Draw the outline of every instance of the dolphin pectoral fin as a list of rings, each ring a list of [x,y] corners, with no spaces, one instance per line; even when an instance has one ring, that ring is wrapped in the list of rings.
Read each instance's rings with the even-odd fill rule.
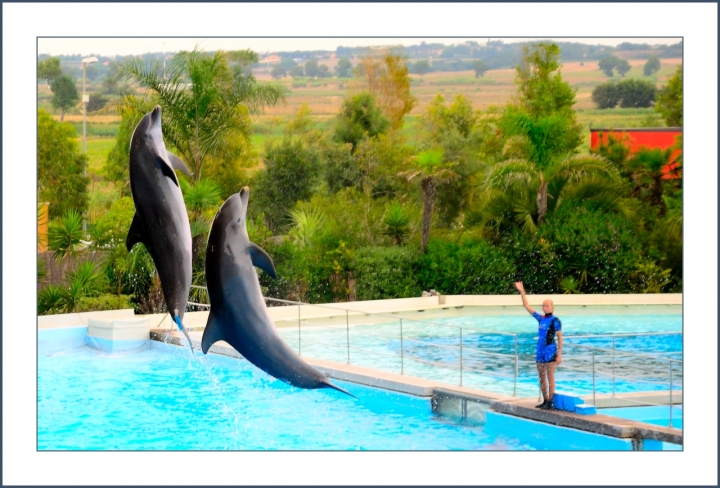
[[[277,278],[276,271],[272,260],[270,256],[264,250],[254,243],[250,243],[249,250],[251,258],[253,265],[265,271],[269,275],[273,278]]]
[[[211,309],[209,314],[207,323],[202,337],[201,346],[202,352],[206,354],[212,345],[220,340],[224,340],[221,325]]]
[[[159,166],[163,174],[171,180],[179,187],[179,182],[177,176],[174,171],[173,167],[166,161],[160,157],[156,157]]]
[[[137,214],[135,214],[128,233],[126,240],[126,247],[129,252],[133,247],[136,243],[143,242],[144,233],[143,231],[144,229],[139,219]]]
[[[192,176],[192,174],[189,170],[185,162],[177,156],[169,152],[168,151],[169,162],[172,167],[176,170],[181,171],[188,176]]]

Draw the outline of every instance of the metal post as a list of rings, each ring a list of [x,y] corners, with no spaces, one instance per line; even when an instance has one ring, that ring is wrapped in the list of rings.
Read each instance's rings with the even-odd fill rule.
[[[402,318],[400,318],[400,337],[401,367],[401,374],[404,374],[404,354],[403,331]]]
[[[302,305],[298,304],[298,355],[301,355],[301,306]]]
[[[593,405],[596,406],[596,394],[595,373],[595,348],[593,348],[592,353],[592,371],[593,393]]]
[[[513,396],[516,396],[517,383],[518,375],[518,337],[516,333],[515,335],[514,341],[515,351],[515,360],[514,377],[514,381]]]
[[[612,395],[614,398],[615,394],[615,336],[612,336]]]
[[[86,86],[85,82],[86,76],[86,63],[82,62],[83,72],[83,90],[82,95],[83,117],[83,155],[86,155],[86,104],[85,100]],[[82,229],[84,235],[87,229],[86,216],[86,211],[83,214]],[[87,166],[87,162],[88,161],[84,160],[83,165],[83,177],[86,178]]]
[[[350,348],[349,327],[349,310],[346,310],[346,332],[347,354],[347,364],[350,364]]]
[[[673,381],[672,360],[669,360],[670,382],[670,403],[669,407],[670,411],[669,416],[669,427],[672,428],[672,419],[673,397]]]
[[[462,336],[462,328],[460,328],[460,386],[462,386],[463,382],[463,359],[462,350],[463,352],[462,345],[462,341],[463,343]]]

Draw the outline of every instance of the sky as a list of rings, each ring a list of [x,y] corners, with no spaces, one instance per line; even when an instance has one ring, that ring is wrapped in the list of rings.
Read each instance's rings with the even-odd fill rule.
[[[250,49],[261,54],[278,51],[328,50],[333,51],[339,46],[356,47],[360,46],[395,45],[409,45],[418,44],[423,41],[427,43],[460,44],[470,40],[483,44],[490,40],[502,40],[507,43],[547,39],[561,41],[615,46],[623,42],[655,44],[677,44],[682,38],[611,37],[563,38],[558,37],[542,38],[501,38],[475,37],[451,38],[417,37],[413,38],[321,37],[302,38],[260,37],[230,38],[170,37],[156,38],[140,37],[112,38],[94,37],[74,38],[40,37],[38,41],[38,54],[61,55],[82,54],[80,55],[98,54],[104,56],[125,55],[137,55],[151,52],[191,50],[198,44],[205,51]]]

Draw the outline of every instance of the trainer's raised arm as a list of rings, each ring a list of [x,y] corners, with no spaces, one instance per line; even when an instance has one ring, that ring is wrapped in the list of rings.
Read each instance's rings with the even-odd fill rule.
[[[520,292],[524,308],[532,315],[536,311],[532,308],[531,308],[527,300],[522,282],[521,281],[519,282],[515,282],[515,286],[518,290]]]

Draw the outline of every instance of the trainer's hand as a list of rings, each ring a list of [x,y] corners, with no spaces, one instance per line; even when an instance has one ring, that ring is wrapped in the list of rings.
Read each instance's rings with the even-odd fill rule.
[[[515,282],[515,286],[519,292],[523,293],[524,291],[523,283],[521,281],[519,282]]]
[[[556,359],[556,365],[560,365],[560,364],[562,361],[562,355],[558,355]]]

